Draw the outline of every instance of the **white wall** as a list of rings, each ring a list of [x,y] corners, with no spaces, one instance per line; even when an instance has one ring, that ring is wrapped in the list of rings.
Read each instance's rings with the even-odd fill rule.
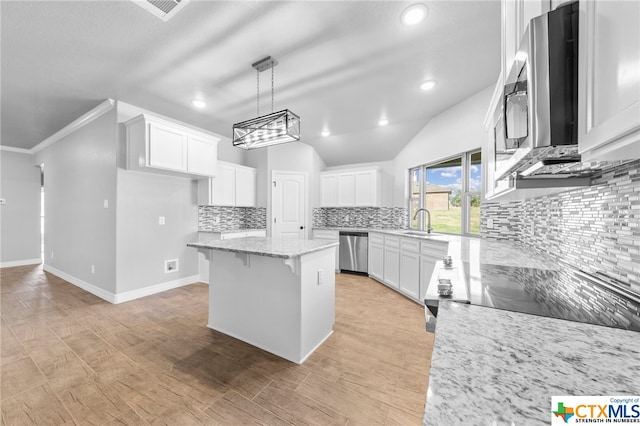
[[[306,225],[307,238],[310,238],[310,231],[312,224],[312,207],[319,205],[320,190],[319,183],[319,173],[327,168],[315,149],[308,145],[294,142],[247,151],[247,165],[257,169],[257,206],[267,208],[267,229],[269,236],[271,232],[271,184],[273,171],[302,171],[307,173],[308,179],[307,188]]]
[[[6,199],[6,204],[0,207],[0,267],[32,263],[40,263],[40,192],[41,188],[40,169],[35,166],[35,157],[30,154],[5,151],[0,151],[0,198]]]
[[[456,154],[480,148],[486,138],[486,133],[483,122],[491,101],[494,87],[490,86],[447,110],[435,117],[413,138],[393,160],[395,181],[393,192],[393,200],[394,206],[406,206],[408,197],[408,169],[413,167],[447,158]]]
[[[110,293],[115,293],[116,271],[116,150],[117,143],[116,111],[113,109],[36,154],[36,163],[44,163],[45,217],[45,264],[63,273]],[[91,273],[91,265],[95,265],[95,273]],[[109,208],[103,207],[106,199]]]
[[[395,172],[393,160],[388,160],[390,161],[361,163],[327,167],[325,171],[336,171],[346,169],[379,168],[381,175],[381,194],[380,207],[389,207],[393,206],[393,193],[395,177]],[[320,200],[315,206],[319,206]]]
[[[117,249],[117,293],[120,294],[152,286],[162,285],[175,281],[199,275],[198,253],[195,249],[187,247],[186,244],[198,240],[197,229],[198,218],[196,181],[185,178],[143,172],[129,171],[118,168]],[[179,259],[179,271],[164,274],[164,261],[172,259]],[[159,216],[165,217],[165,225],[159,225]],[[197,277],[189,282],[198,281]]]

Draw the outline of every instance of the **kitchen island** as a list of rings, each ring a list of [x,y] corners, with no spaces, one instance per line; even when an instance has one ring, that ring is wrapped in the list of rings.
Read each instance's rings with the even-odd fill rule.
[[[335,317],[335,248],[339,243],[313,240],[279,239],[250,237],[235,239],[191,243],[187,245],[203,253],[210,265],[209,306],[208,327],[267,351],[293,362],[300,364],[332,334]]]

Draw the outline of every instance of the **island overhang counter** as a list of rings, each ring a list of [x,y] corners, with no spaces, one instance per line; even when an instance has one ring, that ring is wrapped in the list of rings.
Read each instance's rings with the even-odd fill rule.
[[[301,365],[332,333],[335,316],[335,252],[338,242],[331,242],[315,240],[279,239],[255,237],[197,242],[187,244],[202,253],[209,262],[210,271],[208,327]]]

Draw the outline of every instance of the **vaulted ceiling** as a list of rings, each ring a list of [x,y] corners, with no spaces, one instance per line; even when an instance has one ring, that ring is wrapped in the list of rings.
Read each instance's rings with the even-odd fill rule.
[[[328,166],[392,159],[432,117],[497,81],[500,68],[500,1],[484,0],[424,1],[430,11],[426,20],[411,28],[400,23],[400,14],[412,1],[191,1],[166,23],[129,1],[5,1],[0,2],[1,24],[1,145],[30,149],[107,98],[117,99],[229,137],[233,123],[256,117],[256,73],[250,64],[270,54],[278,61],[275,71],[275,110],[288,108],[302,117],[302,141],[314,147]],[[271,73],[260,73],[261,114],[271,112]],[[418,88],[424,80],[436,80],[436,86],[427,92]],[[190,103],[195,97],[207,102],[205,109],[195,109]],[[388,126],[377,126],[383,116],[389,120]],[[323,129],[332,134],[322,138]]]

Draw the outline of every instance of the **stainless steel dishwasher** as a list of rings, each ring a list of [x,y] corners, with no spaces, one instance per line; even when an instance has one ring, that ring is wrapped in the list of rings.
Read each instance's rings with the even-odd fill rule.
[[[339,267],[342,272],[353,272],[366,274],[368,271],[368,232],[363,232],[341,231],[339,235]]]

